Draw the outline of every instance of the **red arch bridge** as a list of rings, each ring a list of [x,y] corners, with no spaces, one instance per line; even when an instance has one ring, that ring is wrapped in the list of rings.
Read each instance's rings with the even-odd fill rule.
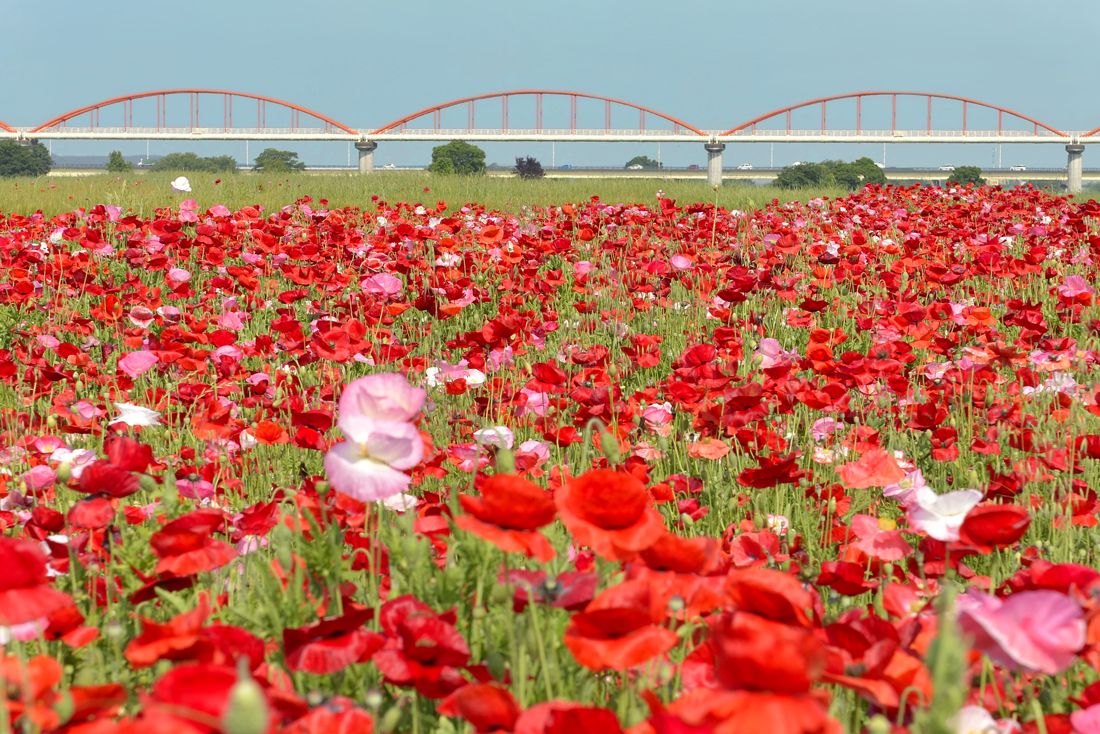
[[[359,152],[359,168],[364,174],[373,170],[373,154],[378,145],[386,142],[463,140],[477,142],[543,141],[548,142],[646,142],[703,144],[708,156],[708,183],[721,183],[722,152],[728,143],[906,143],[1058,144],[1067,150],[1067,184],[1070,191],[1080,191],[1084,146],[1100,142],[1100,127],[1086,131],[1064,131],[1019,111],[958,95],[903,91],[866,91],[816,98],[780,108],[723,129],[702,128],[679,118],[633,102],[577,91],[521,89],[461,98],[423,108],[378,127],[354,127],[310,108],[272,97],[226,90],[190,88],[150,91],[111,98],[73,109],[37,125],[19,127],[0,121],[0,138],[55,140],[153,140],[342,141],[354,143]]]

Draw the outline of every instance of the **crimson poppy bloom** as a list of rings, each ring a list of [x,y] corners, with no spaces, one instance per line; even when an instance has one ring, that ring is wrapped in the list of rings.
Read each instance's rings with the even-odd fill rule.
[[[580,664],[594,670],[625,670],[639,665],[667,652],[679,641],[674,631],[660,625],[664,610],[653,609],[648,583],[636,580],[624,582],[601,593],[584,611],[573,615],[562,639]]]
[[[38,545],[29,541],[0,536],[0,626],[9,626],[46,618],[51,612],[74,603],[70,596],[48,584],[47,558]]]
[[[493,475],[481,485],[481,496],[459,495],[459,501],[467,514],[457,516],[454,521],[461,528],[491,542],[506,552],[520,552],[545,564],[555,556],[554,549],[538,529],[552,522],[557,514],[553,497],[530,481],[514,475]]]
[[[320,674],[327,674],[339,671],[351,664],[368,660],[372,654],[383,646],[385,638],[381,635],[362,628],[363,624],[373,616],[373,609],[350,607],[341,617],[326,619],[304,627],[283,630],[283,648],[289,670]]]
[[[451,694],[439,704],[437,710],[444,715],[462,717],[479,733],[485,732],[512,731],[520,712],[520,708],[511,693],[498,685],[489,683],[466,685]]]
[[[156,568],[157,574],[170,574],[176,576],[188,576],[215,569],[225,565],[238,556],[236,550],[225,542],[212,537],[212,533],[226,525],[225,515],[219,510],[196,510],[175,519],[152,535],[149,542],[159,559]]]
[[[555,493],[555,500],[561,520],[578,544],[590,546],[597,555],[610,560],[628,560],[655,542],[663,533],[664,525],[661,515],[653,508],[651,498],[642,482],[631,475],[607,469],[595,469],[571,480]]]

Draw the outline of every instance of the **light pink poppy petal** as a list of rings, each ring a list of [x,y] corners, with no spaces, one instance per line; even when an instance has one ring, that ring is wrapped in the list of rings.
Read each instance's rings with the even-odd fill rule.
[[[135,379],[151,369],[159,360],[157,356],[151,351],[141,351],[129,353],[119,360],[118,365],[120,369],[133,379]]]
[[[399,426],[400,430],[377,431],[370,434],[363,447],[370,457],[401,470],[409,469],[419,464],[423,456],[423,441],[415,427],[410,424],[393,424]]]
[[[409,476],[382,463],[361,458],[358,449],[355,445],[345,442],[333,446],[326,455],[324,465],[328,479],[335,490],[362,502],[378,501],[403,493],[411,482]]]
[[[415,418],[423,406],[426,396],[424,391],[409,384],[405,376],[397,373],[386,373],[366,376],[355,380],[347,385],[342,392],[339,403],[339,415],[344,416],[359,416],[381,421],[410,421]]]

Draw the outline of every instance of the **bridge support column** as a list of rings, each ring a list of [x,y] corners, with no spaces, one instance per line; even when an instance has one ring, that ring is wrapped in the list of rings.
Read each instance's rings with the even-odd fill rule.
[[[726,146],[725,143],[711,142],[705,144],[704,147],[708,154],[707,167],[707,182],[709,186],[717,187],[722,185],[722,175],[723,167],[722,154]]]
[[[1082,192],[1083,168],[1083,153],[1086,147],[1082,144],[1075,143],[1064,146],[1068,154],[1066,171],[1067,173],[1067,193],[1076,194]]]
[[[358,170],[360,174],[371,174],[374,170],[374,152],[379,145],[373,141],[360,141],[355,143],[355,147],[358,152]]]

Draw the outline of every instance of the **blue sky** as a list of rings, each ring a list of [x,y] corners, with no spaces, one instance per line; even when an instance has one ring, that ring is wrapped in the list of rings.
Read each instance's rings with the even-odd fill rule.
[[[14,125],[34,125],[71,108],[121,94],[170,87],[216,87],[276,96],[317,110],[356,127],[373,127],[417,109],[456,97],[522,87],[575,89],[642,103],[708,129],[723,129],[761,113],[808,98],[863,89],[903,89],[959,94],[1014,108],[1065,130],[1100,127],[1100,97],[1088,91],[1100,22],[1100,1],[1064,0],[1055,6],[1038,6],[1031,0],[922,0],[916,3],[863,0],[715,1],[489,0],[396,2],[335,0],[322,4],[273,0],[195,0],[185,3],[127,0],[87,3],[70,0],[49,4],[10,0],[4,17],[9,30],[0,49],[0,68],[16,71],[6,79],[0,119]],[[910,146],[892,146],[887,153],[889,164],[990,163],[996,154],[992,146]],[[637,153],[655,155],[654,146],[559,144],[553,152],[558,162],[618,164]],[[774,148],[775,164],[832,157],[882,156],[882,146],[782,146]],[[1065,154],[1058,146],[1005,146],[1003,164],[1063,165]],[[430,145],[390,144],[378,149],[378,162],[416,163],[427,159]],[[522,153],[549,160],[549,144],[489,146],[489,159],[505,162]],[[727,166],[743,161],[766,165],[771,153],[767,145],[737,145],[726,151]],[[297,145],[309,162],[343,163],[346,145]],[[128,153],[144,152],[144,144],[56,144],[55,152],[92,154],[120,146]],[[660,153],[671,165],[704,161],[701,146],[664,146]],[[244,158],[242,143],[209,147]],[[864,105],[865,120],[886,112]],[[914,128],[924,123],[919,108],[910,115]],[[154,143],[153,152],[168,152],[170,143]],[[1100,150],[1085,164],[1100,166]]]

